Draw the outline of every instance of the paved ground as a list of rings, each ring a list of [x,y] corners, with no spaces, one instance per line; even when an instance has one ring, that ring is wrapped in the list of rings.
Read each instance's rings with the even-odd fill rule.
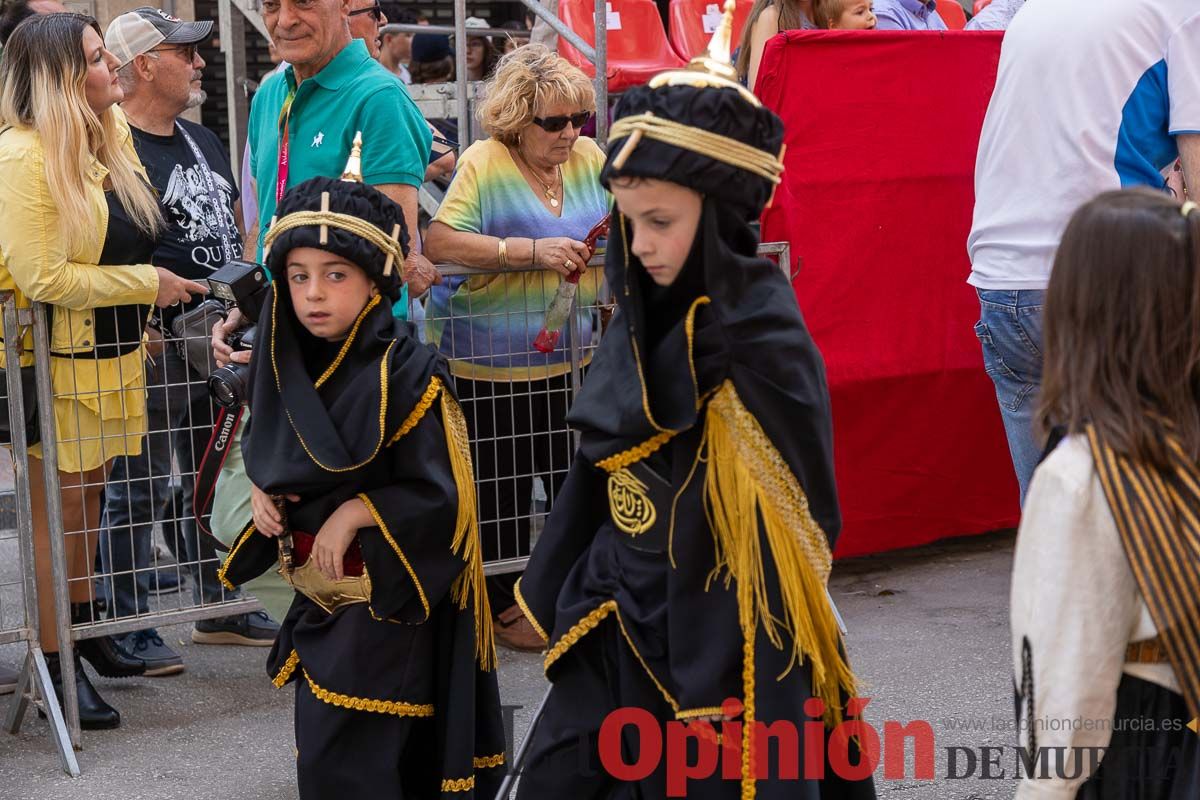
[[[1009,800],[1014,792],[1012,780],[946,779],[946,749],[1009,745],[1012,708],[1006,613],[1012,534],[994,534],[894,554],[837,563],[830,589],[849,627],[852,659],[868,688],[870,721],[882,731],[885,721],[929,720],[936,735],[936,780],[914,781],[910,756],[906,779],[877,780],[880,800]],[[188,671],[176,677],[124,681],[96,680],[106,698],[122,711],[124,724],[118,732],[84,733],[84,750],[78,754],[84,775],[72,781],[61,772],[45,723],[31,715],[17,737],[0,734],[0,797],[10,800],[190,800],[201,797],[288,800],[295,797],[291,724],[291,690],[276,691],[264,677],[263,650],[192,645],[181,626],[162,630],[165,638],[185,656]],[[538,657],[505,654],[500,672],[504,703],[515,705],[514,728],[519,741],[544,690]],[[11,578],[4,565],[12,543],[0,539],[0,585]],[[11,648],[0,648],[0,660],[9,660]]]

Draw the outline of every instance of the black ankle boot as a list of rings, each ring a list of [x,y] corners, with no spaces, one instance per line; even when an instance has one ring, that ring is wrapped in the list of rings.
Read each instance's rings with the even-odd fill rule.
[[[120,713],[106,703],[93,685],[85,672],[77,652],[75,662],[75,690],[77,694],[81,729],[87,730],[100,730],[117,728],[120,724]],[[63,703],[63,690],[60,658],[58,653],[46,653],[45,657],[55,693],[60,703]]]
[[[132,655],[123,649],[111,635],[76,641],[76,653],[90,663],[101,676],[112,678],[123,678],[139,676],[145,673],[146,667],[145,661]],[[92,603],[78,603],[71,606],[72,624],[81,624],[93,622],[101,618],[99,614],[94,614]]]

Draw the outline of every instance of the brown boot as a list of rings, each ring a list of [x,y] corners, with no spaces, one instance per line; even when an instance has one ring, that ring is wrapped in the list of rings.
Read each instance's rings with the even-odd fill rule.
[[[497,644],[512,650],[524,652],[541,652],[545,649],[546,644],[526,617],[520,607],[514,604],[497,616],[494,621],[495,637]]]

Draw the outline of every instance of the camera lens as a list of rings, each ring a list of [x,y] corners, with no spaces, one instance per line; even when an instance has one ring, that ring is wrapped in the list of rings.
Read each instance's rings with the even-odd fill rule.
[[[207,383],[210,394],[215,402],[222,407],[232,409],[240,405],[244,402],[246,391],[245,379],[248,370],[244,365],[232,364],[213,371],[209,378]]]

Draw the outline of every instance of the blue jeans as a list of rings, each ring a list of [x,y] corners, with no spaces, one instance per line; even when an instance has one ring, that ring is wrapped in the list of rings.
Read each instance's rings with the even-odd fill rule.
[[[977,290],[981,308],[980,320],[975,324],[975,332],[981,344],[986,372],[995,384],[997,397],[1019,486],[1022,505],[1031,479],[1044,448],[1044,437],[1036,432],[1034,419],[1043,366],[1042,345],[1042,317],[1045,292],[1038,290]]]
[[[99,593],[110,600],[110,614],[115,618],[149,613],[150,575],[156,570],[150,560],[154,521],[161,522],[168,547],[191,576],[193,601],[197,605],[218,602],[238,595],[225,592],[217,576],[219,561],[210,539],[199,534],[193,515],[194,474],[212,433],[215,416],[204,380],[191,373],[171,341],[156,362],[146,362],[148,432],[140,455],[116,458],[106,480],[99,549],[104,578]],[[173,460],[181,473],[180,485],[172,485]]]

